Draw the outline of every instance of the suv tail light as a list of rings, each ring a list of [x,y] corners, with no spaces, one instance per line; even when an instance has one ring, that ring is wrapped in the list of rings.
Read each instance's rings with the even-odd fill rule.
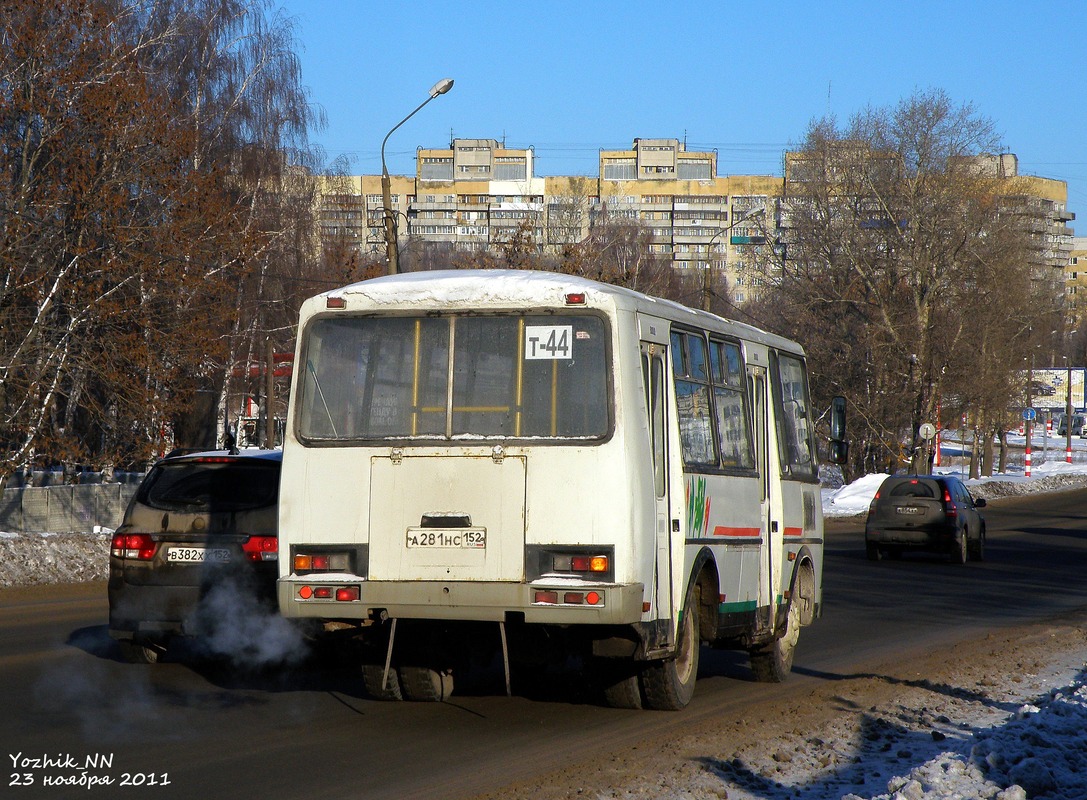
[[[278,542],[277,537],[253,535],[241,546],[248,560],[257,562],[278,560]]]
[[[957,518],[957,507],[951,497],[949,490],[945,488],[943,497],[945,508],[945,516],[949,519]]]
[[[111,555],[118,558],[124,558],[140,560],[153,560],[157,546],[149,534],[141,533],[139,534],[116,534],[112,537],[111,548]]]

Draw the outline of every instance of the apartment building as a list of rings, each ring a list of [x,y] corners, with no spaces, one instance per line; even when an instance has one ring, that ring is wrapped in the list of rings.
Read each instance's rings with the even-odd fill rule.
[[[726,277],[736,302],[743,302],[758,282],[744,258],[745,251],[768,244],[778,215],[775,197],[780,193],[780,176],[718,176],[716,153],[688,151],[678,139],[635,139],[629,150],[601,151],[597,176],[536,176],[533,149],[512,149],[493,139],[455,139],[447,149],[418,148],[415,176],[391,176],[392,204],[400,237],[441,244],[463,251],[489,249],[527,233],[542,253],[558,255],[605,223],[636,222],[648,231],[651,252],[681,270],[715,270]],[[320,218],[322,239],[326,244],[336,242],[378,258],[384,251],[383,210],[380,175],[324,177]]]
[[[1083,330],[1082,325],[1087,324],[1087,237],[1073,237],[1065,274],[1065,301],[1066,319],[1069,327]]]
[[[418,148],[415,176],[391,176],[392,206],[401,240],[440,244],[459,251],[494,249],[516,237],[530,239],[542,254],[558,255],[606,224],[636,223],[644,230],[651,253],[670,262],[675,269],[724,276],[735,303],[741,303],[758,293],[766,272],[754,268],[754,256],[778,253],[785,237],[781,199],[785,178],[771,175],[720,176],[715,152],[688,151],[682,140],[637,138],[628,150],[601,150],[596,176],[536,176],[533,149],[508,148],[496,139],[454,139],[448,148]],[[1059,287],[1071,250],[1070,213],[1066,210],[1067,186],[1061,181],[1019,175],[1016,156],[1003,153],[979,164],[1010,179],[1008,202],[1030,207],[1037,230],[1036,258],[1040,274]],[[381,175],[325,177],[320,214],[323,242],[336,242],[378,259],[384,255]]]

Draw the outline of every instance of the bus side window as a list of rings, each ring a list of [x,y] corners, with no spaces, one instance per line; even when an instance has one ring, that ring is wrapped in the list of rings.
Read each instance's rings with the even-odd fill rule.
[[[781,462],[783,468],[795,476],[809,473],[814,474],[815,464],[813,453],[809,403],[803,362],[795,357],[778,353],[774,372],[775,396],[775,405]]]
[[[666,463],[664,437],[665,425],[664,402],[664,362],[663,355],[658,353],[652,354],[643,351],[641,360],[643,380],[654,470],[654,481],[655,493],[658,498],[664,498],[666,487]]]
[[[715,467],[718,463],[716,443],[713,433],[712,412],[709,379],[706,369],[705,341],[700,335],[692,333],[673,332],[671,336],[675,381],[676,403],[684,463],[690,465]]]
[[[714,389],[719,445],[723,466],[753,470],[755,465],[750,430],[750,415],[746,406],[744,371],[739,344],[710,340],[710,360]]]

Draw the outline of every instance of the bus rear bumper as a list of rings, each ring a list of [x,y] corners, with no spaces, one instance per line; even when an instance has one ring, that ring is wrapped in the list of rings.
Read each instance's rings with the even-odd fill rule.
[[[368,581],[352,575],[322,575],[281,578],[278,583],[279,608],[284,617],[348,620],[384,616],[390,618],[480,621],[505,621],[510,614],[523,615],[524,622],[543,624],[630,625],[643,620],[644,585],[640,584],[570,584],[540,580],[531,583],[479,582],[398,582]]]

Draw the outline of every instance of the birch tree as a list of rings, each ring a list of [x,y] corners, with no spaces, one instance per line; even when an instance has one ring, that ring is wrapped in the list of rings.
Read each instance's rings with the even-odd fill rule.
[[[261,293],[275,281],[257,281],[259,292],[252,289],[252,275],[288,274],[298,269],[308,204],[284,188],[291,156],[305,139],[283,119],[306,115],[296,71],[282,70],[263,82],[254,76],[277,56],[286,62],[286,23],[267,22],[261,3],[83,0],[51,4],[13,0],[0,18],[0,314],[0,477],[35,463],[136,464],[169,445],[178,422],[192,416],[197,395],[222,384],[238,335],[258,309],[275,308]],[[184,66],[210,52],[199,45],[215,41],[220,55],[231,45],[244,51],[243,69],[226,57],[204,57],[205,72]]]

